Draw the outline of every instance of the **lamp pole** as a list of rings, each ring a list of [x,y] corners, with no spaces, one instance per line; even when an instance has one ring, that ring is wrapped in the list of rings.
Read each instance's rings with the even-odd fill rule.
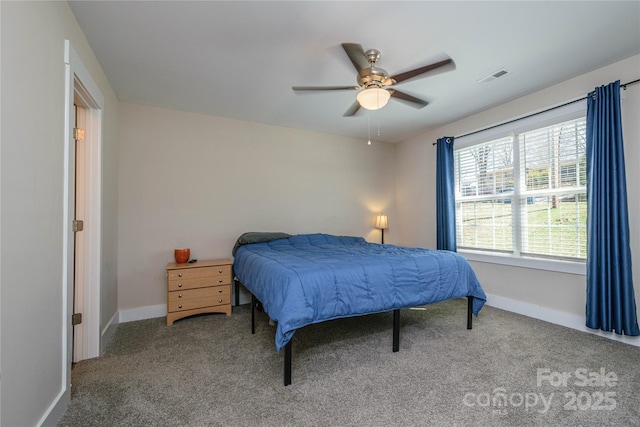
[[[388,226],[388,217],[382,213],[380,213],[377,217],[375,227],[381,230],[381,243],[384,244],[384,231]]]

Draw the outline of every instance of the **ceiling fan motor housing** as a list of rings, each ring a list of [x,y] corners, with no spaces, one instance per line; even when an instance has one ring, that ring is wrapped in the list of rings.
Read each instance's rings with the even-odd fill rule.
[[[383,69],[376,67],[375,65],[382,55],[377,49],[370,49],[363,53],[367,61],[370,65],[370,67],[361,69],[359,71],[358,82],[361,87],[367,88],[376,87],[380,88],[391,85],[394,83],[387,72]]]
[[[391,85],[394,83],[387,72],[383,69],[373,66],[365,69],[360,70],[358,80],[359,85],[365,88],[374,87],[382,87]]]

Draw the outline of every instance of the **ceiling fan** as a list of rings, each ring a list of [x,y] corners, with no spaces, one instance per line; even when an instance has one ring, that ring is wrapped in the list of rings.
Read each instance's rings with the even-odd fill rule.
[[[411,79],[427,77],[429,72],[434,71],[430,74],[454,70],[456,64],[449,58],[419,68],[391,76],[383,69],[376,66],[381,55],[378,50],[370,49],[365,52],[360,44],[352,43],[343,43],[342,46],[351,61],[358,72],[357,80],[359,86],[293,86],[292,90],[297,91],[355,90],[360,91],[354,104],[345,112],[343,116],[354,116],[361,107],[367,109],[376,110],[385,106],[390,98],[404,101],[416,108],[423,108],[428,102],[397,90],[393,86]]]

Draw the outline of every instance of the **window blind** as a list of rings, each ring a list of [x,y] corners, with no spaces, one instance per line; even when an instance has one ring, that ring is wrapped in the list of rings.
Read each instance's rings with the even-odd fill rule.
[[[581,117],[458,149],[454,153],[456,188],[456,230],[458,247],[555,258],[586,258],[586,119]]]
[[[522,245],[522,253],[572,258],[586,258],[586,121],[584,117],[527,132],[519,135],[522,177],[522,200],[527,203],[521,203]]]
[[[509,203],[513,194],[514,180],[513,147],[513,137],[507,136],[502,138],[456,151],[454,158],[456,173],[456,191],[458,195],[456,207],[456,222],[457,242],[459,247],[478,248],[501,251],[512,251],[512,211]]]

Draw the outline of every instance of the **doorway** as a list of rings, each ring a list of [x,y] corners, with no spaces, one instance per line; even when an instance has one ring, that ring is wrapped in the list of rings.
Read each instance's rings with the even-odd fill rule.
[[[64,251],[65,255],[64,280],[65,291],[63,333],[66,344],[65,375],[70,381],[70,368],[74,362],[99,356],[101,348],[100,315],[101,265],[101,214],[102,184],[101,180],[102,124],[104,98],[79,57],[69,42],[65,40],[65,56],[67,85],[66,108],[65,187],[65,203],[64,222],[65,234]],[[77,318],[74,313],[81,313],[82,323],[72,326]],[[81,231],[73,231],[79,229],[77,220],[83,220]],[[77,127],[85,132],[76,131]]]

